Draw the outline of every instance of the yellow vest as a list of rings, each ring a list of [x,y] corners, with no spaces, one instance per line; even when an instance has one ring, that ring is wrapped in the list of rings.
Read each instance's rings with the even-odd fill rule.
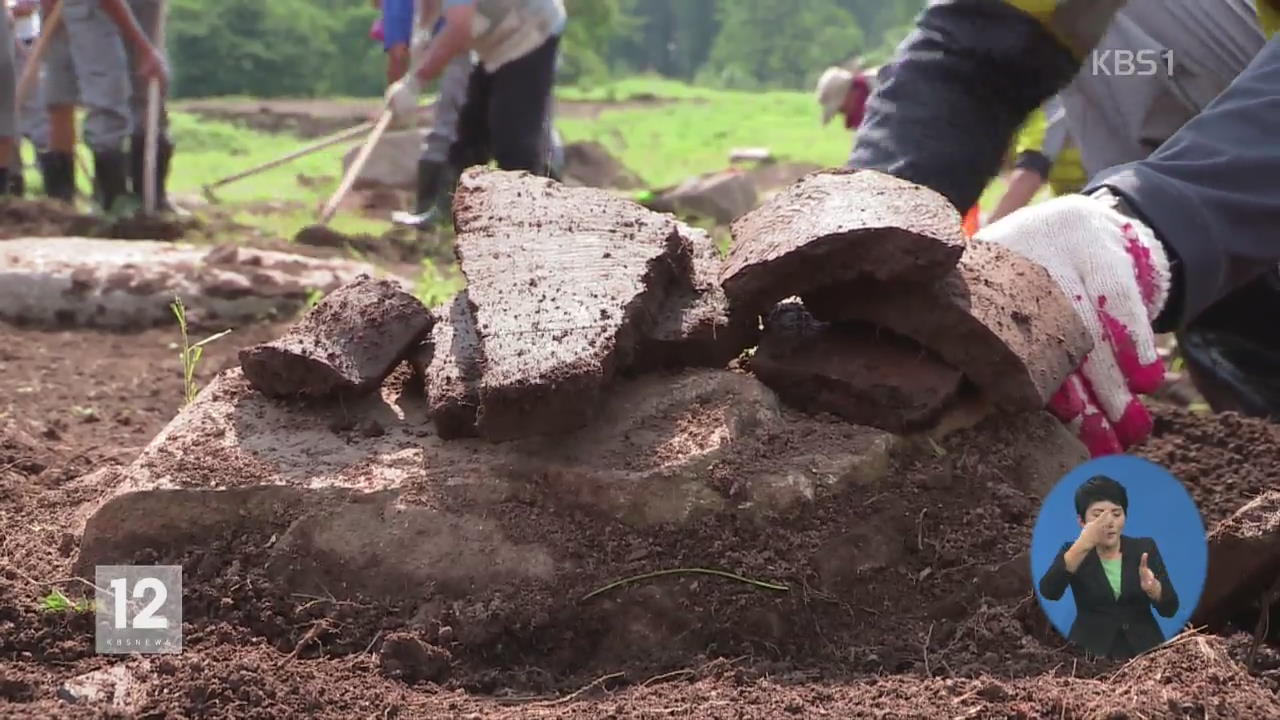
[[[1072,13],[1071,9],[1089,5],[1075,0],[1003,0],[1008,4],[1034,17],[1081,60],[1095,42],[1100,38],[1111,18],[1112,12],[1096,13],[1097,17],[1088,17],[1092,14],[1088,9]],[[1259,0],[1255,3],[1261,28],[1270,40],[1280,28],[1280,3],[1275,0]],[[1063,17],[1055,17],[1061,9]]]
[[[1053,160],[1047,181],[1054,195],[1074,194],[1081,191],[1088,180],[1080,151],[1074,141],[1070,141]],[[1037,108],[1027,120],[1016,136],[1014,149],[1015,155],[1030,151],[1043,152],[1043,145],[1048,123],[1047,117],[1042,109]]]
[[[1257,10],[1260,23],[1264,32],[1269,39],[1273,37],[1277,31],[1280,31],[1280,7],[1277,7],[1266,0],[1257,0]]]

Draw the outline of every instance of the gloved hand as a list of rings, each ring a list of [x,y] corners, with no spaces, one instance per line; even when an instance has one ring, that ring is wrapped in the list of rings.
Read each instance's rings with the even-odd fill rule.
[[[413,33],[410,46],[411,68],[415,68],[420,67],[425,60],[433,36],[430,29],[416,26]]]
[[[405,76],[388,87],[384,97],[393,114],[394,121],[398,124],[411,123],[416,117],[419,94],[421,89],[415,71],[411,68]]]
[[[1163,382],[1165,368],[1157,353],[1152,324],[1164,306],[1171,286],[1167,253],[1148,225],[1117,212],[1113,195],[1103,189],[1090,196],[1065,196],[1019,210],[976,233],[974,241],[997,242],[1042,265],[1065,292],[1095,341],[1095,347],[1050,401],[1049,410],[1076,432],[1093,456],[1118,453],[1149,436],[1153,420],[1135,395],[1155,392]]]

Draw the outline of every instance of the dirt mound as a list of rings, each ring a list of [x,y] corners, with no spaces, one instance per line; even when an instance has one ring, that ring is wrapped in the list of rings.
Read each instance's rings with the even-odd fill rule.
[[[200,230],[202,224],[194,218],[156,217],[139,216],[115,219],[109,219],[81,213],[61,202],[44,199],[23,200],[19,199],[0,199],[0,240],[30,237],[63,237],[72,236],[119,239],[162,240],[177,240]]]
[[[295,234],[292,244],[283,243],[278,246],[264,246],[273,249],[286,249],[299,246],[332,249],[361,256],[367,256],[393,263],[417,263],[426,258],[454,260],[451,247],[445,238],[435,237],[403,228],[394,228],[377,236],[367,233],[342,233],[326,226],[308,225]]]
[[[600,143],[592,141],[568,143],[564,148],[565,160],[564,175],[566,184],[602,188],[612,188],[628,190],[644,187],[643,181],[619,161]]]
[[[1230,413],[1213,415],[1165,405],[1155,405],[1153,437],[1135,452],[1168,468],[1189,490],[1200,508],[1207,530],[1211,529],[1263,492],[1280,487],[1280,426]]]
[[[367,122],[379,113],[379,103],[372,101],[342,101],[311,99],[273,99],[257,100],[226,98],[201,98],[173,103],[173,109],[193,113],[206,118],[234,123],[259,131],[273,133],[290,133],[305,138],[325,136]],[[425,104],[419,112],[419,120],[430,122],[430,104]]]
[[[137,240],[114,240],[60,237],[19,239],[0,243],[0,317],[9,322],[47,327],[84,326],[126,329],[173,323],[172,301],[181,296],[191,316],[207,321],[246,322],[273,316],[292,316],[318,293],[322,295],[358,276],[376,272],[373,266],[344,259],[326,260],[230,245],[208,246]]]
[[[237,123],[263,132],[290,133],[306,138],[323,136],[369,121],[378,114],[381,104],[377,100],[281,99],[201,98],[178,101],[170,106],[175,110],[193,113],[203,117]],[[669,100],[643,93],[614,101],[556,101],[555,114],[573,117],[594,118],[604,112],[639,108],[647,109],[677,102],[703,104],[705,100]],[[433,119],[432,102],[425,101],[419,106],[418,127],[429,127]]]
[[[231,718],[398,716],[502,718],[690,718],[862,717],[872,707],[883,717],[1177,718],[1274,716],[1280,654],[1265,645],[1258,656],[1259,678],[1242,675],[1241,664],[1251,642],[1239,635],[1224,644],[1233,662],[1224,662],[1213,637],[1206,646],[1184,641],[1117,675],[1114,665],[1091,665],[1064,648],[1030,598],[1030,577],[1003,592],[981,574],[985,560],[1013,554],[1026,539],[1042,490],[1021,490],[1027,472],[1013,468],[978,435],[898,455],[886,486],[836,521],[854,533],[881,509],[905,511],[895,524],[906,562],[863,570],[848,597],[825,592],[812,579],[781,597],[725,578],[675,575],[628,583],[591,599],[611,606],[654,585],[700,582],[692,604],[677,607],[669,622],[678,622],[699,605],[730,610],[729,621],[743,618],[743,607],[784,607],[801,637],[791,643],[821,648],[814,657],[782,655],[759,636],[751,655],[738,650],[752,638],[714,638],[702,655],[669,664],[669,671],[599,662],[565,676],[564,658],[593,635],[591,626],[531,642],[523,629],[495,639],[496,656],[456,655],[456,644],[470,639],[461,623],[428,622],[433,608],[415,611],[416,590],[403,591],[396,605],[288,595],[259,582],[270,537],[228,535],[184,560],[190,600],[183,654],[133,670],[149,691],[137,714]],[[56,696],[63,681],[104,667],[107,659],[93,655],[92,624],[76,616],[37,610],[44,588],[27,581],[65,577],[73,542],[50,528],[69,528],[77,507],[101,493],[101,487],[72,480],[97,466],[117,464],[161,427],[182,397],[180,373],[174,372],[169,329],[135,335],[44,333],[0,329],[0,396],[12,415],[40,423],[0,443],[0,521],[11,530],[0,543],[0,650],[6,666],[0,685],[0,713],[29,718],[101,716],[92,705],[75,708]],[[1157,405],[1157,435],[1141,453],[1170,463],[1203,505],[1210,525],[1266,478],[1280,455],[1271,427],[1255,420],[1195,414]],[[719,547],[740,547],[739,528],[721,526],[636,548],[628,533],[609,531],[586,558],[633,557],[634,571],[675,568]],[[447,676],[392,678],[381,658],[387,640],[395,657],[438,659],[435,647],[451,653]],[[778,569],[765,557],[734,569],[758,579],[788,582],[794,538],[777,543]],[[233,363],[237,343],[212,344],[200,380]],[[87,385],[98,421],[87,422],[66,408],[82,403]],[[40,457],[48,469],[9,465],[6,454]],[[61,381],[41,394],[18,390],[45,375]],[[426,655],[398,651],[406,633],[426,645]],[[919,579],[941,547],[952,563]],[[246,345],[273,337],[279,330],[264,327],[239,340]],[[958,488],[973,488],[971,507],[957,509]],[[774,434],[770,446],[789,447],[805,438]],[[1207,437],[1223,443],[1198,456],[1194,447]],[[102,349],[94,357],[72,360],[86,343]],[[840,447],[832,438],[817,438],[816,449]],[[601,529],[588,523],[583,536],[597,538]],[[63,590],[75,597],[83,588],[67,583]]]
[[[805,163],[777,162],[763,162],[745,172],[756,187],[757,191],[761,196],[765,197],[794,183],[809,174],[822,169],[820,165]]]

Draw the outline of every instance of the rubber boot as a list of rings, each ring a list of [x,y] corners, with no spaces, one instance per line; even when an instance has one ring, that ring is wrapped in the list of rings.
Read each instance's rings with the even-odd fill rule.
[[[116,206],[119,199],[128,195],[128,159],[123,150],[106,150],[94,152],[95,198],[102,212],[109,214]]]
[[[0,197],[1,197],[11,194],[10,171],[8,167],[0,167]]]
[[[1180,350],[1192,382],[1215,412],[1233,411],[1252,417],[1280,420],[1280,325],[1274,321],[1280,313],[1280,272],[1273,269],[1218,302],[1177,335]]]
[[[169,201],[167,194],[167,182],[174,146],[171,142],[159,137],[157,144],[156,193],[156,208],[158,212],[175,212],[174,208]],[[145,135],[133,135],[130,144],[130,180],[129,187],[130,193],[136,197],[138,204],[142,207],[145,197]]]
[[[442,190],[439,194],[436,206],[441,222],[447,222],[452,223],[452,214],[453,198],[462,170],[453,166],[446,166],[441,182]]]
[[[24,174],[20,168],[13,168],[8,171],[9,176],[7,185],[10,196],[17,198],[25,197],[25,179]]]
[[[395,224],[422,229],[427,229],[439,225],[443,217],[439,210],[444,183],[449,174],[448,163],[420,158],[417,167],[416,200],[414,213],[397,212],[392,214],[392,219]]]
[[[45,193],[47,197],[69,203],[74,203],[76,190],[75,183],[75,164],[73,155],[69,152],[50,151],[38,154],[40,170],[44,180]]]
[[[426,213],[436,205],[447,168],[445,163],[424,158],[419,160],[417,168],[417,192],[415,212],[420,215]]]
[[[175,147],[173,143],[163,138],[158,142],[157,155],[157,174],[156,179],[157,209],[161,212],[172,213],[178,211],[171,203],[167,194],[167,181],[170,171],[171,163]]]

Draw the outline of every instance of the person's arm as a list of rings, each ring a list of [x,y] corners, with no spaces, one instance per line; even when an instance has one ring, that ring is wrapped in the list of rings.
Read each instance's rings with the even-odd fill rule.
[[[415,16],[417,26],[421,28],[431,28],[439,18],[441,14],[441,0],[417,0],[417,6]]]
[[[946,196],[963,213],[979,199],[984,186],[997,172],[1014,132],[1034,109],[1068,83],[1114,16],[1116,3],[1059,3],[1056,11],[1040,19],[1014,7],[1019,0],[941,0],[930,4],[919,16],[916,28],[900,47],[896,58],[882,71],[847,165],[851,167],[879,170],[931,188]]]
[[[1170,578],[1155,541],[1151,540],[1147,552],[1147,566],[1160,584],[1160,595],[1158,599],[1152,600],[1152,605],[1162,617],[1170,618],[1175,615],[1179,607],[1179,599]]]
[[[1048,159],[1036,151],[1029,151],[1019,155],[1014,171],[1010,174],[1006,190],[992,212],[987,222],[993,222],[1027,205],[1041,189],[1046,181],[1047,173],[1042,174],[1038,168],[1048,166]]]
[[[125,41],[134,49],[139,61],[138,73],[145,77],[158,79],[164,82],[167,78],[167,72],[164,67],[163,56],[151,42],[138,24],[134,15],[124,0],[99,0],[101,7],[117,27]]]
[[[1213,303],[1280,262],[1280,242],[1275,233],[1280,224],[1280,196],[1275,191],[1275,178],[1280,177],[1280,148],[1276,120],[1280,115],[1280,38],[1273,38],[1226,90],[1146,159],[1105,170],[1094,178],[1085,192],[1103,187],[1122,197],[1129,207],[1121,209],[1150,225],[1170,255],[1174,271],[1169,299],[1155,324],[1157,332],[1168,332],[1185,326]]]
[[[440,32],[433,37],[420,67],[416,69],[416,77],[421,84],[425,85],[439,76],[451,60],[469,48],[472,39],[471,32],[475,11],[474,0],[444,0],[443,20],[444,25]]]
[[[1067,563],[1067,556],[1073,546],[1073,543],[1064,543],[1050,568],[1042,577],[1039,583],[1040,594],[1047,600],[1054,601],[1061,599],[1069,585],[1073,574],[1079,565],[1080,560],[1074,561],[1074,567],[1068,568]]]

